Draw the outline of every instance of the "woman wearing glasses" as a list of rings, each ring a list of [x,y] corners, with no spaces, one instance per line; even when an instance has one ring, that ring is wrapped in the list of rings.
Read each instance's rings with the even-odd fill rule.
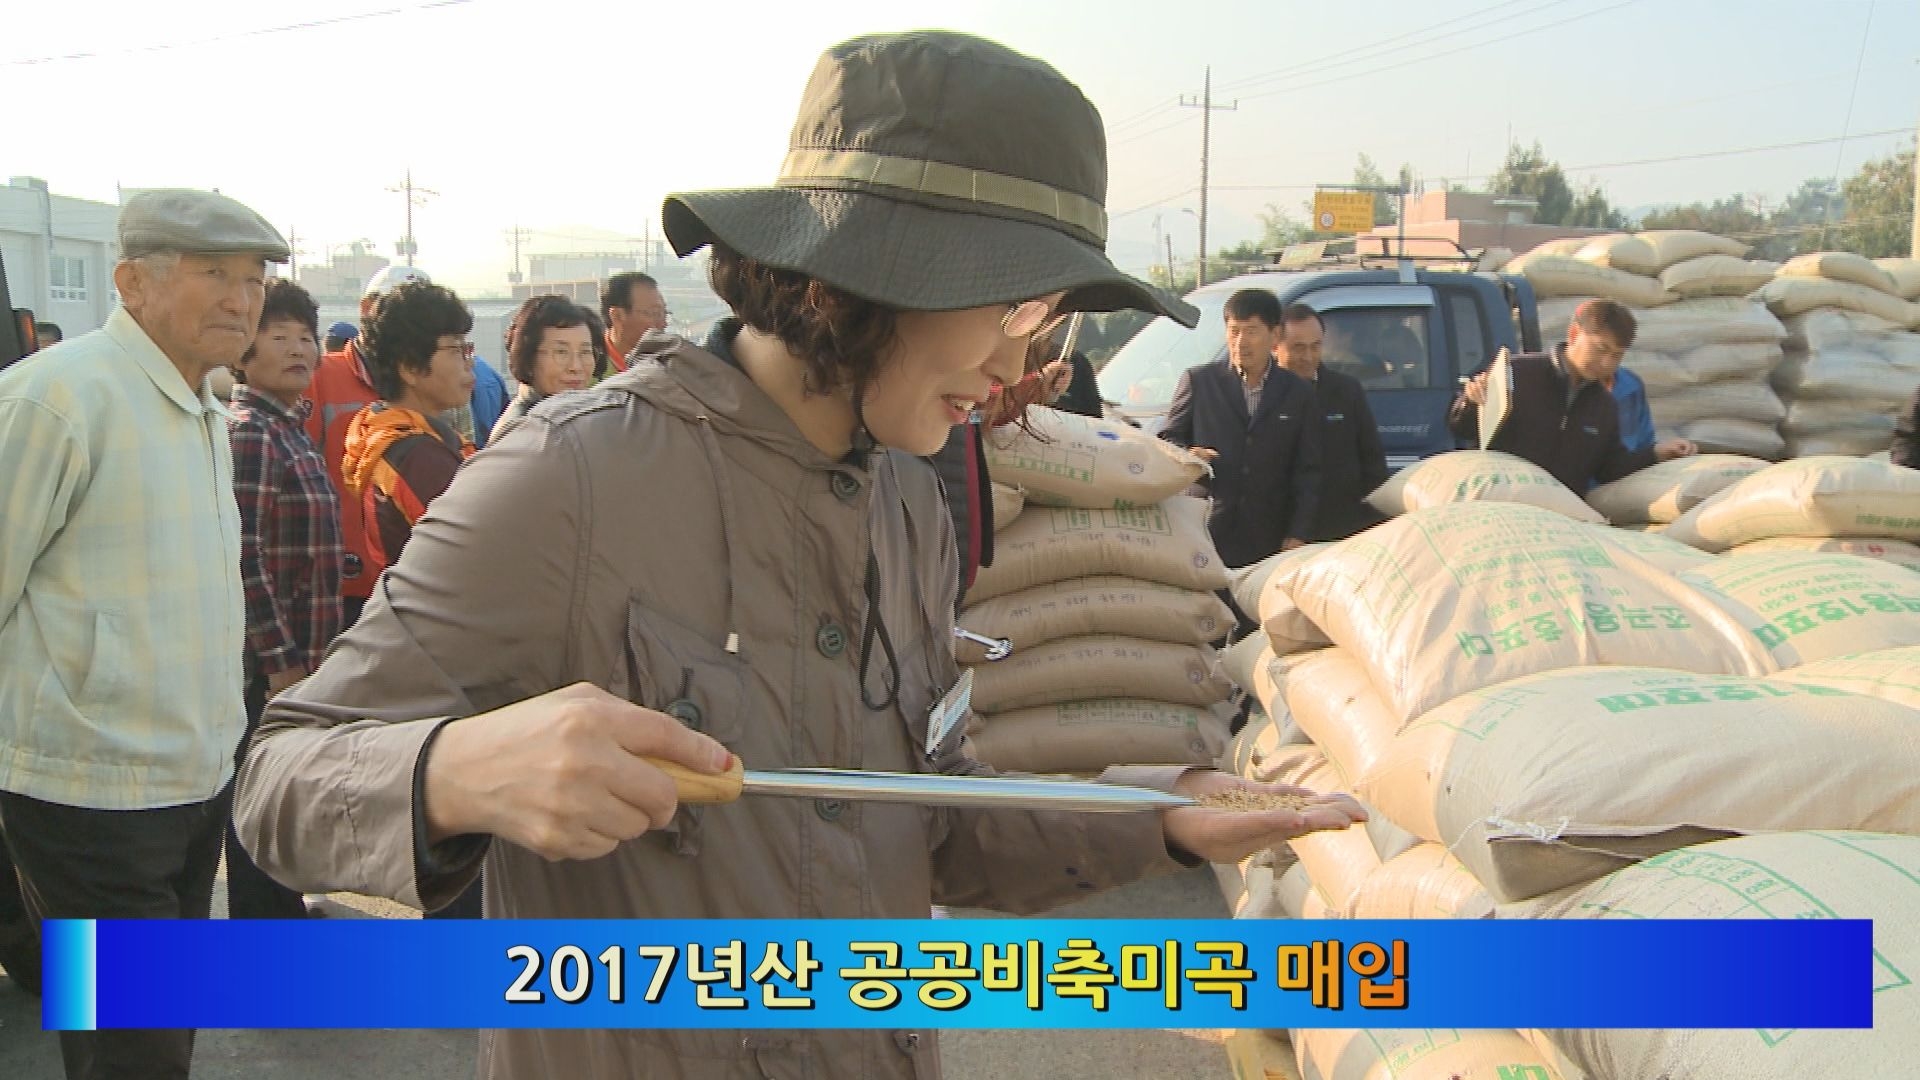
[[[471,313],[451,290],[423,282],[407,282],[380,297],[359,341],[369,378],[381,399],[362,408],[349,423],[342,462],[343,497],[360,500],[374,575],[398,560],[416,522],[452,482],[453,475],[475,449],[439,416],[469,400],[474,382]]]
[[[1194,309],[1118,272],[1103,254],[1105,157],[1101,120],[1077,89],[1047,65],[972,36],[918,33],[861,38],[830,50],[816,69],[779,187],[671,196],[664,231],[680,255],[712,245],[711,285],[733,311],[702,344],[653,334],[638,347],[646,361],[592,390],[550,402],[471,464],[426,520],[361,620],[311,678],[274,701],[238,787],[242,836],[275,873],[436,906],[487,869],[489,918],[925,918],[933,902],[1034,913],[1118,883],[1251,853],[1313,830],[1344,828],[1365,816],[1350,798],[1315,798],[1302,810],[1238,812],[1194,808],[1115,814],[756,797],[689,809],[653,758],[716,774],[737,755],[751,768],[831,767],[985,775],[955,728],[929,746],[929,713],[957,682],[951,621],[958,576],[953,537],[927,455],[1023,371],[1030,338],[1059,309],[1137,306],[1192,322]],[[495,1030],[482,1034],[479,1074],[488,1078],[789,1076],[893,1078],[938,1075],[938,1050],[929,1031]],[[1183,792],[1286,791],[1206,770],[1150,766],[1112,769],[1109,778]]]
[[[595,345],[595,334],[586,311],[563,296],[552,294],[529,297],[517,311],[507,330],[506,343],[509,371],[521,387],[488,437],[489,446],[519,424],[534,405],[558,393],[590,387],[605,368]]]

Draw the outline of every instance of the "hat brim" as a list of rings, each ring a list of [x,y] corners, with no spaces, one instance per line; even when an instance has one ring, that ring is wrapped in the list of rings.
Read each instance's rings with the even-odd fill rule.
[[[769,188],[682,193],[667,197],[663,212],[663,231],[681,257],[714,242],[765,265],[804,273],[862,298],[899,310],[946,311],[1019,301],[1065,291],[1062,309],[1094,312],[1133,309],[1170,317],[1188,327],[1198,323],[1198,310],[1169,293],[1118,270],[1100,249],[1045,225],[970,212],[939,209],[861,191]]]
[[[215,256],[239,254],[256,255],[266,262],[277,264],[290,263],[291,251],[284,247],[276,247],[255,243],[245,243],[226,245],[197,242],[188,243],[159,241],[123,240],[120,245],[123,259],[131,259],[160,254]]]

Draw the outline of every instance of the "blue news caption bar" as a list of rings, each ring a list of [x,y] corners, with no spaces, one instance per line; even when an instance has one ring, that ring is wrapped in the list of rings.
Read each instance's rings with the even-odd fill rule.
[[[330,922],[53,921],[46,924],[44,1025],[55,1030],[127,1027],[290,1028],[1154,1028],[1158,1027],[1747,1028],[1864,1028],[1872,1026],[1872,923],[1857,920],[1611,921],[916,921],[345,921]],[[235,956],[271,956],[269,964],[235,964]]]

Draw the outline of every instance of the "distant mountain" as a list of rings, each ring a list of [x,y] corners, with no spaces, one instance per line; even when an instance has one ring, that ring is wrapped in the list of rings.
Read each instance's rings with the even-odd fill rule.
[[[1636,229],[1645,217],[1658,212],[1670,211],[1684,204],[1670,202],[1657,204],[1648,204],[1620,211]]]

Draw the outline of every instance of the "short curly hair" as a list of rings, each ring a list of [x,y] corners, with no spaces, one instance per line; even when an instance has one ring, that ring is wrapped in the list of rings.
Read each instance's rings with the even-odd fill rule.
[[[585,326],[592,332],[586,309],[558,293],[531,296],[516,311],[507,329],[505,341],[509,372],[517,382],[532,385],[538,361],[538,352],[546,330]],[[596,348],[596,378],[601,374],[599,358],[600,350]]]
[[[431,370],[432,360],[441,336],[471,334],[474,317],[451,289],[414,280],[402,284],[380,296],[359,340],[361,353],[374,388],[384,400],[393,401],[403,395],[405,387],[400,372],[404,368],[423,374]]]
[[[805,369],[803,386],[811,394],[826,394],[848,387],[869,385],[897,336],[898,311],[859,297],[798,272],[768,266],[716,244],[710,261],[709,276],[711,287],[748,328],[778,339],[800,357]]]
[[[275,278],[267,282],[257,331],[264,331],[271,322],[282,319],[294,320],[306,327],[317,343],[319,339],[317,303],[303,287],[287,279]],[[250,343],[240,362],[244,364],[253,359],[256,349],[255,343]]]

